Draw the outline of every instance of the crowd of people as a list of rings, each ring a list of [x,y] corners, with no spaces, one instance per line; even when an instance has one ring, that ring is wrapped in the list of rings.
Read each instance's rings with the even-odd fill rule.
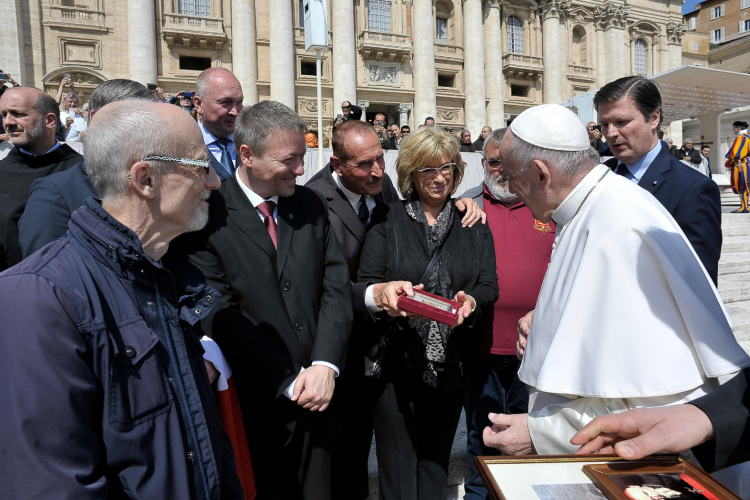
[[[688,139],[675,154],[659,137],[663,106],[657,85],[643,77],[625,77],[601,87],[594,100],[599,123],[582,124],[573,112],[554,103],[531,107],[504,129],[485,128],[473,143],[470,132],[441,129],[430,116],[413,133],[378,113],[371,124],[361,120],[362,110],[346,100],[333,126],[331,160],[302,187],[306,148],[318,146],[296,112],[273,100],[243,107],[242,85],[229,70],[214,67],[199,74],[193,91],[178,92],[169,102],[157,86],[119,79],[100,84],[84,106],[65,77],[56,98],[30,87],[8,87],[0,98],[0,113],[12,150],[0,163],[0,254],[0,337],[7,351],[0,369],[0,437],[7,464],[0,471],[0,483],[8,498],[150,498],[365,499],[368,495],[368,455],[375,436],[381,500],[446,498],[449,455],[461,412],[465,408],[470,474],[465,483],[466,499],[489,499],[472,459],[481,455],[615,452],[629,459],[660,451],[692,452],[706,470],[722,469],[749,459],[748,411],[750,360],[732,335],[730,319],[716,289],[722,240],[720,190],[710,178],[689,165],[707,161]],[[452,301],[453,324],[407,311],[403,298],[432,301],[427,293]],[[738,191],[745,190],[750,143],[745,124],[728,155]],[[457,192],[469,154],[481,154],[485,181],[463,193]],[[398,149],[395,180],[385,174],[384,150]],[[59,134],[84,143],[83,157],[63,142]],[[737,375],[722,386],[718,377]]]

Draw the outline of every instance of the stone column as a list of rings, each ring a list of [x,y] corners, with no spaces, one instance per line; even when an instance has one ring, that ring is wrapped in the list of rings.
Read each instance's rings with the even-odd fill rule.
[[[404,103],[398,105],[399,107],[399,126],[401,127],[409,125],[408,119],[409,117],[409,113],[412,109],[412,104]]]
[[[128,14],[128,38],[130,77],[134,81],[145,84],[150,83],[157,84],[157,66],[156,43],[155,12],[154,0],[129,0],[127,4]]]
[[[295,94],[295,59],[292,2],[285,0],[273,3],[270,13],[270,88],[271,99],[282,103],[296,111]]]
[[[357,66],[355,49],[354,16],[354,9],[351,0],[331,0],[332,15],[331,24],[333,33],[332,48],[333,92],[334,107],[340,105],[343,101],[356,102],[356,84]]]
[[[606,25],[606,20],[595,16],[595,39],[595,57],[597,81],[598,86],[601,87],[607,83],[606,74],[606,48],[605,43],[604,28]]]
[[[33,85],[32,83],[27,83],[25,78],[26,74],[25,62],[26,60],[24,48],[22,26],[20,22],[20,9],[19,0],[10,0],[5,2],[3,8],[4,14],[0,18],[0,46],[3,47],[3,55],[2,70],[10,74],[13,79],[20,84]]]
[[[606,61],[606,81],[610,82],[624,76],[629,73],[625,51],[626,37],[627,18],[629,14],[629,7],[621,5],[616,7],[610,2],[603,11],[604,18],[609,22],[605,30],[605,47],[607,48]]]
[[[257,85],[258,73],[257,58],[255,0],[232,0],[232,30],[231,51],[233,72],[242,85],[245,105],[252,105],[258,103],[258,92]]]
[[[412,49],[413,57],[412,61],[413,83],[415,92],[413,113],[415,126],[421,123],[429,116],[436,117],[436,81],[434,51],[433,0],[414,0],[412,16]]]
[[[685,30],[682,24],[671,22],[667,25],[669,67],[662,69],[665,70],[674,69],[682,65],[682,38],[685,33]]]
[[[369,101],[358,101],[357,104],[362,110],[362,114],[360,120],[362,121],[366,121],[366,111],[369,106]]]
[[[544,103],[558,103],[562,101],[561,88],[561,81],[563,77],[561,68],[560,28],[561,2],[558,0],[548,0],[543,6],[543,23],[542,27],[543,41],[543,59],[544,69],[543,92],[543,99]]]
[[[485,66],[484,43],[482,27],[482,0],[463,0],[463,34],[464,60],[463,67],[465,100],[464,107],[466,127],[471,133],[473,137],[477,137],[486,124],[485,81]]]
[[[486,110],[486,124],[494,129],[505,127],[504,112],[504,82],[502,70],[502,44],[500,4],[499,0],[486,0],[485,5],[484,28],[484,41],[485,51],[484,55],[486,96],[489,100]]]

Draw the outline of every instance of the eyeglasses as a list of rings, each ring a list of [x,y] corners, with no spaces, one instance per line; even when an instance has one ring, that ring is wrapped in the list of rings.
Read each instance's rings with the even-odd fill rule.
[[[154,155],[150,155],[143,158],[142,161],[163,161],[177,163],[182,165],[198,167],[202,168],[206,173],[208,176],[210,172],[210,160],[204,160],[185,158],[181,158],[168,156]]]
[[[489,166],[494,168],[499,167],[500,167],[502,163],[501,160],[496,159],[492,159],[490,160],[486,160],[486,162]]]
[[[342,106],[341,109],[344,111],[349,110],[352,108],[349,106]]]
[[[402,130],[401,133],[402,135],[406,135],[410,134],[410,130]]]
[[[453,168],[458,165],[455,163],[447,163],[439,167],[428,167],[416,170],[424,176],[428,177],[435,176],[439,170],[441,175],[445,176],[453,174]]]

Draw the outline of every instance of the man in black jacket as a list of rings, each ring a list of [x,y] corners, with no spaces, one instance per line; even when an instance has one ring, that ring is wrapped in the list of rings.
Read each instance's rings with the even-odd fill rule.
[[[701,158],[700,154],[694,147],[694,140],[688,138],[683,141],[683,146],[675,152],[675,157],[679,160],[689,161],[692,164],[693,168],[697,168],[701,163]]]

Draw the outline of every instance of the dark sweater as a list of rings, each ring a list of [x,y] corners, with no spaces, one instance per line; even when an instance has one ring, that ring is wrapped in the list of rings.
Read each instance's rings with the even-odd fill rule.
[[[63,144],[50,153],[38,156],[33,156],[22,153],[14,147],[6,157],[0,161],[0,192],[18,199],[24,202],[28,201],[30,187],[35,180],[57,172],[64,171],[76,164],[83,161],[83,157],[67,145]]]

